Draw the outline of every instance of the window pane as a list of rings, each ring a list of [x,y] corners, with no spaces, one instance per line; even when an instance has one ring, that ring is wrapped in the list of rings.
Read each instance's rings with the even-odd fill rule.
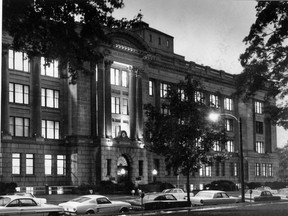
[[[15,52],[15,70],[23,70],[23,53],[21,52]]]
[[[23,123],[23,119],[21,118],[15,118],[15,129],[16,131],[15,136],[23,136],[23,130],[24,128]]]
[[[24,104],[29,104],[29,87],[28,86],[24,86]]]
[[[9,102],[14,102],[14,84],[13,83],[9,83]]]
[[[59,91],[54,91],[54,108],[59,108]]]
[[[8,53],[9,57],[9,64],[8,62],[9,66],[8,65],[9,69],[14,69],[14,63],[13,58],[14,60],[14,55],[12,54],[14,54],[13,50],[9,50],[9,55]]]
[[[52,173],[52,155],[45,155],[45,175],[51,175]]]
[[[46,138],[46,121],[44,120],[42,120],[42,137]]]
[[[54,122],[52,121],[48,121],[46,122],[47,126],[47,137],[45,138],[52,139],[54,138]]]
[[[53,108],[54,104],[53,106],[54,99],[53,101],[53,90],[47,89],[46,90],[46,106],[49,107]]]
[[[42,88],[41,91],[41,106],[45,107],[46,105],[46,90]]]
[[[23,56],[24,60],[23,58],[23,62],[24,66],[23,64],[23,70],[26,72],[30,71],[29,70],[29,62],[28,57],[26,53],[24,53]]]
[[[18,84],[15,84],[15,103],[23,103],[23,86]]]

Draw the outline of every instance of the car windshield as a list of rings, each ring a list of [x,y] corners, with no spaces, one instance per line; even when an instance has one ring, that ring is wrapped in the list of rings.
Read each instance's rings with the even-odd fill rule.
[[[77,197],[79,198],[72,199],[71,202],[77,202],[82,203],[91,199],[87,197]]]
[[[0,197],[0,206],[4,206],[10,202],[12,200],[10,198],[6,197]]]
[[[212,193],[206,192],[200,192],[202,191],[198,192],[195,196],[196,197],[201,197],[210,198],[214,195]]]

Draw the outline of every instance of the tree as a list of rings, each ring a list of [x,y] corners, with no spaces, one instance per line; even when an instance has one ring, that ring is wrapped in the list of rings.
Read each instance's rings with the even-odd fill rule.
[[[120,20],[113,18],[112,14],[115,9],[119,9],[123,7],[123,0],[29,0],[4,0],[3,5],[3,31],[8,33],[12,38],[11,48],[17,51],[25,51],[29,57],[42,56],[47,59],[48,64],[54,59],[60,59],[59,68],[62,69],[68,68],[70,73],[72,83],[75,83],[78,71],[89,71],[89,68],[83,66],[85,62],[95,63],[104,56],[106,51],[98,47],[103,43],[109,44],[110,40],[105,33],[105,28],[127,28],[133,23],[140,19],[143,15],[139,14],[133,20],[129,21],[124,18]]]
[[[223,146],[226,140],[225,133],[220,128],[220,123],[214,123],[208,119],[209,113],[213,110],[204,104],[204,98],[194,96],[199,95],[203,90],[199,82],[195,81],[186,81],[171,85],[168,89],[166,97],[160,109],[150,104],[146,104],[145,108],[147,119],[145,122],[145,136],[146,143],[145,147],[150,151],[158,154],[164,156],[167,164],[175,170],[180,170],[180,173],[187,177],[187,190],[188,202],[190,202],[190,197],[189,174],[198,170],[203,165],[211,164],[213,160],[223,160],[227,155],[225,151],[216,153],[211,151],[216,141]]]
[[[288,141],[287,144],[282,148],[278,148],[276,149],[278,153],[279,157],[279,175],[280,180],[286,182],[288,181],[288,171],[287,173],[288,167]]]
[[[276,96],[280,99],[284,99],[287,95],[288,91],[288,77],[287,75],[288,65],[288,1],[258,1],[256,8],[256,20],[254,24],[252,24],[249,34],[244,39],[244,41],[248,46],[243,54],[239,58],[244,69],[243,73],[238,76],[238,91],[249,97],[256,91],[260,89],[267,89],[268,91],[267,98]],[[274,120],[286,128],[288,128],[287,117],[287,101],[276,107],[272,107],[272,116]]]

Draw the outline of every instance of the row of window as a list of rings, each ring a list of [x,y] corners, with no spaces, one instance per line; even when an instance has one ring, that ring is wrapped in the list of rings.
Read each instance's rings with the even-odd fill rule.
[[[9,60],[8,61],[8,65],[9,69],[14,70],[22,71],[25,72],[29,72],[30,64],[29,58],[28,57],[26,53],[22,52],[18,52],[11,50],[9,50],[8,55]],[[44,57],[41,57],[41,75],[53,77],[58,78],[59,76],[58,66],[58,62],[57,60],[53,60],[51,63],[47,63],[47,62]]]
[[[214,94],[210,94],[209,97],[209,106],[216,108],[220,108],[220,98],[219,96]],[[234,103],[232,98],[226,97],[224,99],[224,110],[231,111],[233,111],[234,107]],[[165,98],[166,97],[169,86],[169,84],[165,83],[160,83],[160,96],[161,98]],[[259,101],[255,101],[254,106],[255,113],[259,114],[263,114],[263,106],[264,106],[263,102]],[[205,101],[204,93],[202,92],[196,91],[194,96],[196,101],[204,103]],[[154,85],[155,85],[153,80],[149,80],[149,96],[153,96],[154,94],[155,89]],[[184,94],[183,97],[185,97]]]
[[[9,119],[9,125],[10,133],[12,136],[25,137],[29,137],[30,135],[30,119],[28,118],[19,117],[11,116]],[[42,120],[42,137],[46,138],[47,139],[59,139],[60,137],[60,126],[58,121],[44,120]]]
[[[265,154],[265,146],[263,141],[256,141],[255,146],[255,151],[260,154]],[[228,140],[225,144],[225,145],[224,149],[229,152],[235,152],[235,145],[233,140]],[[223,149],[223,148],[219,142],[215,142],[213,148],[214,151],[222,151]]]
[[[20,84],[13,83],[9,83],[9,102],[12,103],[25,104],[29,104],[30,99],[29,94],[30,96],[30,90],[29,86]],[[42,107],[46,107],[58,109],[59,107],[59,91],[57,90],[49,89],[45,88],[41,88],[41,103]]]
[[[24,171],[26,175],[34,175],[35,173],[35,165],[36,163],[34,154],[30,154],[12,153],[12,174],[15,175],[21,175],[23,171]],[[61,175],[66,175],[66,155],[58,155],[57,154],[55,158],[53,157],[55,156],[48,154],[44,156],[44,162],[43,160],[44,166],[44,171],[45,175],[54,175],[52,174]],[[25,165],[21,163],[22,157],[24,157],[25,163]],[[54,166],[54,161],[52,160],[56,160],[56,167],[54,170],[53,164]],[[22,168],[21,166],[23,166],[23,170]]]

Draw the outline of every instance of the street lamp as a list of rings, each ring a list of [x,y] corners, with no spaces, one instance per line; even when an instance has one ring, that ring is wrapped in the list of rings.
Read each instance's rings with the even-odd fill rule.
[[[244,177],[244,169],[243,154],[243,150],[242,133],[242,122],[240,117],[237,118],[237,117],[231,114],[227,113],[220,113],[222,114],[216,113],[211,113],[208,118],[215,122],[218,121],[219,117],[222,116],[229,116],[233,118],[237,121],[238,125],[239,135],[239,149],[240,157],[239,155],[240,161],[240,175],[241,193],[241,201],[244,202],[245,202],[245,194]]]
[[[159,172],[155,169],[152,170],[153,180],[154,184],[156,181],[156,176],[158,173]]]

